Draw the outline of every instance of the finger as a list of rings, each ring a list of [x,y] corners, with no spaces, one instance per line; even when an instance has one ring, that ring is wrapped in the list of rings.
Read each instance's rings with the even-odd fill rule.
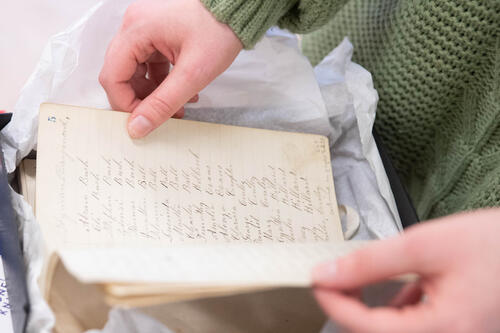
[[[189,103],[195,103],[199,101],[199,95],[197,94],[191,98],[188,102]]]
[[[103,67],[99,76],[99,80],[107,95],[113,109],[131,112],[139,105],[141,101],[137,96],[130,81],[136,73],[137,66],[145,61],[154,50],[146,45],[142,45],[132,40],[127,40],[123,33],[119,33],[110,44],[105,56]]]
[[[366,285],[388,279],[406,273],[417,273],[423,275],[428,275],[438,271],[440,267],[432,252],[426,251],[425,246],[425,238],[423,243],[419,233],[406,233],[408,234],[381,241],[377,241],[346,256],[338,259],[332,262],[327,262],[319,265],[313,270],[312,277],[314,285],[324,287],[342,289],[353,289],[362,287]]]
[[[353,290],[343,291],[343,294],[347,296],[349,296],[353,298],[361,300],[362,298],[362,289],[355,289]]]
[[[133,78],[137,77],[140,78],[144,78],[146,77],[147,69],[147,64],[143,63],[141,64],[137,64],[136,66],[136,70],[133,76]]]
[[[423,294],[423,290],[420,282],[415,282],[413,283],[409,283],[403,286],[399,292],[392,298],[388,305],[395,307],[402,307],[416,304],[421,301]]]
[[[316,288],[314,292],[316,299],[328,316],[343,327],[354,332],[414,332],[432,332],[435,325],[435,316],[432,315],[432,309],[425,305],[402,309],[388,308],[369,308],[361,302],[351,297],[335,291],[320,288]]]
[[[170,63],[166,57],[157,51],[151,55],[147,61],[147,66],[148,78],[154,82],[158,86],[164,81],[167,76],[169,72],[170,67]]]
[[[146,135],[176,113],[185,103],[199,92],[210,81],[211,77],[202,68],[203,63],[200,61],[194,61],[187,57],[182,58],[180,55],[179,61],[165,80],[161,83],[159,87],[138,105],[129,119],[128,130],[131,137],[135,138],[139,138]]]
[[[183,106],[181,109],[174,114],[173,118],[181,119],[183,118],[185,114],[185,110]]]
[[[135,77],[130,80],[130,84],[131,84],[135,92],[136,96],[139,100],[142,100],[151,94],[157,87],[157,85],[151,80],[149,80],[143,77],[142,78],[138,77]]]
[[[130,81],[131,86],[135,92],[137,98],[142,99],[146,98],[150,94],[156,89],[157,85],[153,80],[148,79],[145,77],[147,70],[147,64],[139,64],[137,68],[136,72]]]

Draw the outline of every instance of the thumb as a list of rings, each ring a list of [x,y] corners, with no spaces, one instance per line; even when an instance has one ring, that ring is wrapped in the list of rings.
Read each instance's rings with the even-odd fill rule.
[[[436,273],[440,269],[438,264],[440,255],[431,249],[426,249],[425,245],[427,240],[424,233],[413,230],[404,235],[381,241],[376,241],[371,244],[335,261],[321,264],[314,269],[312,274],[313,282],[316,287],[346,290],[356,289],[367,285],[408,273],[416,273],[423,276],[427,276]]]
[[[193,62],[187,63],[179,62],[172,71],[160,85],[135,108],[129,118],[127,127],[129,134],[132,138],[140,138],[145,136],[158,127],[171,117],[178,111],[209,82],[208,77],[204,77],[203,71],[196,69],[201,67],[193,64]]]

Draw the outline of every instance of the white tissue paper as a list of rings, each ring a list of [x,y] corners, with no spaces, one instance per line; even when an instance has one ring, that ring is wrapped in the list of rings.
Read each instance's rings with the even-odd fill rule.
[[[353,238],[360,239],[384,238],[400,232],[401,225],[391,190],[371,132],[378,98],[369,72],[351,61],[353,47],[347,38],[314,69],[299,50],[297,36],[273,27],[253,50],[242,51],[230,68],[201,92],[199,102],[186,107],[186,118],[206,121],[273,129],[314,133],[328,135],[331,140],[333,169],[338,202],[347,207],[348,212],[358,212],[360,225]],[[20,160],[36,147],[39,105],[45,101],[99,108],[110,108],[106,96],[97,79],[107,46],[119,27],[122,15],[131,0],[110,0],[100,2],[92,8],[74,25],[50,39],[35,70],[25,85],[16,104],[12,121],[2,132],[6,166],[9,172],[13,172]],[[21,230],[28,275],[28,288],[32,307],[26,332],[49,332],[54,322],[53,315],[41,296],[36,282],[41,270],[41,234],[31,209],[20,195],[12,195]],[[139,332],[138,327],[158,327],[162,325],[138,311],[120,310],[110,312],[110,320],[102,332]],[[128,327],[116,324],[116,320],[131,323]]]

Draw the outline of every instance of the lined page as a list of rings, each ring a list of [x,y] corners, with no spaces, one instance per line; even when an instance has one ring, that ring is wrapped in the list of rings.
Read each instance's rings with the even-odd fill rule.
[[[311,285],[311,271],[315,265],[347,254],[367,244],[367,241],[347,241],[335,243],[328,242],[284,244],[275,243],[261,244],[216,244],[211,246],[195,245],[181,245],[175,248],[159,248],[153,249],[137,248],[69,250],[60,253],[66,269],[84,283],[141,283],[146,284],[163,283],[163,286],[153,286],[157,293],[181,292],[187,289],[205,288],[222,287],[239,291],[238,287],[255,287],[256,289],[274,287],[306,287]],[[149,294],[156,293],[150,290]]]
[[[36,212],[49,250],[70,248],[164,246],[175,244],[232,243],[256,243],[334,242],[343,240],[337,209],[331,169],[328,140],[323,136],[272,131],[173,119],[169,120],[145,139],[134,140],[129,137],[126,130],[127,113],[48,104],[42,104],[40,114],[37,162]]]

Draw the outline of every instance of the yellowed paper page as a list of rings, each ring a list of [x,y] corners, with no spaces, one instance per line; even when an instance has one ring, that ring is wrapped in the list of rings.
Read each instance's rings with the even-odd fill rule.
[[[306,288],[282,288],[247,294],[241,294],[227,297],[202,299],[193,301],[166,304],[141,309],[142,312],[162,322],[174,332],[196,332],[211,333],[231,332],[246,333],[281,333],[304,332],[310,333],[319,332],[327,319],[323,312],[319,307],[310,290]]]
[[[232,291],[230,292],[239,291],[250,291],[262,288],[258,287],[252,286],[245,286],[237,287],[224,285],[218,286],[203,287],[183,284],[179,285],[166,283],[160,284],[161,283],[153,284],[149,283],[145,284],[118,284],[106,284],[102,286],[107,294],[120,298],[151,295],[156,295],[164,293],[169,295],[190,294],[203,293],[201,292],[212,293],[225,292]]]
[[[311,285],[311,270],[319,263],[342,256],[366,244],[360,240],[334,243],[276,243],[258,244],[242,243],[238,244],[184,245],[168,248],[125,248],[65,250],[60,252],[61,258],[67,270],[84,283],[144,283],[160,284],[157,293],[166,293],[191,287],[212,289],[216,287],[240,287],[260,289],[274,287],[307,287]],[[123,288],[119,296],[123,296]]]
[[[36,171],[36,160],[32,159],[24,159],[20,165],[20,170],[19,174],[20,180],[20,187],[21,193],[25,198],[28,203],[35,209],[36,185],[36,177],[35,179]]]
[[[131,307],[140,307],[163,304],[197,299],[228,296],[239,294],[245,294],[253,292],[260,292],[269,289],[275,289],[275,287],[268,288],[258,287],[239,287],[200,288],[193,287],[186,289],[180,290],[176,292],[172,292],[172,288],[168,293],[163,294],[159,293],[155,294],[150,294],[126,296],[120,297],[115,295],[115,293],[106,291],[105,298],[106,303],[111,306],[115,305]]]
[[[343,240],[338,214],[332,176],[327,138],[315,135],[281,132],[171,119],[145,139],[133,140],[127,135],[126,122],[129,115],[125,113],[49,104],[42,104],[40,114],[37,166],[37,214],[49,251],[102,247],[162,247],[174,244],[261,243],[334,242]]]

